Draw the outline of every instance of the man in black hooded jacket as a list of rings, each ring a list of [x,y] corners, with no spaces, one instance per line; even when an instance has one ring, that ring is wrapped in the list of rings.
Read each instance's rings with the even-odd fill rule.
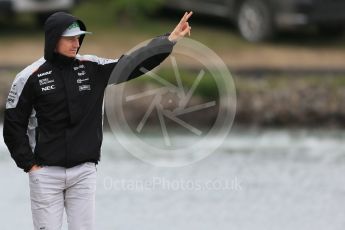
[[[118,59],[106,59],[91,55],[79,55],[78,51],[87,33],[84,23],[70,14],[59,12],[50,16],[45,23],[45,43],[44,56],[20,72],[13,82],[6,105],[3,133],[5,142],[17,166],[29,173],[31,205],[35,229],[61,229],[63,208],[66,208],[69,230],[94,229],[94,203],[96,172],[95,165],[100,159],[100,149],[102,141],[103,99],[105,89],[108,83],[117,84],[137,77],[143,74],[140,70],[144,68],[150,70],[160,64],[171,52],[175,43],[191,31],[188,21],[193,12],[186,13],[173,31],[165,35],[154,38],[149,44],[128,55],[123,55]],[[112,71],[120,67],[130,69],[128,76],[120,75],[110,79]]]

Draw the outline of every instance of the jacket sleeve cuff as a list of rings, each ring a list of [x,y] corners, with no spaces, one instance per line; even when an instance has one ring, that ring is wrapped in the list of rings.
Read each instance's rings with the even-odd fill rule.
[[[29,162],[28,164],[26,164],[24,168],[23,167],[24,172],[28,173],[30,170],[36,163],[35,161],[33,161]]]
[[[169,37],[171,33],[169,32],[167,33],[166,33],[162,36],[164,37],[173,45],[174,45],[178,42],[176,41],[170,41],[168,37]]]

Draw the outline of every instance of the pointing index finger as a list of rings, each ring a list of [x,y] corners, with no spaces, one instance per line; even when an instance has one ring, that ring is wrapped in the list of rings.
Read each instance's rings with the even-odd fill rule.
[[[180,23],[184,23],[188,21],[188,20],[191,16],[193,13],[192,11],[188,12],[190,13],[186,12],[185,13],[180,22]]]
[[[185,18],[185,22],[187,22],[190,17],[191,17],[193,13],[194,12],[190,11]]]

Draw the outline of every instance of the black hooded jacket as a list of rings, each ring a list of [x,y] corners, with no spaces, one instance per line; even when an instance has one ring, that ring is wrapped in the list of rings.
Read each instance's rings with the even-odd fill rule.
[[[100,150],[102,141],[103,105],[103,100],[105,88],[109,83],[116,84],[135,78],[143,74],[142,67],[149,71],[158,65],[171,53],[174,43],[168,40],[166,35],[155,38],[147,45],[127,55],[123,55],[118,59],[106,59],[91,55],[78,55],[73,59],[54,52],[56,46],[62,34],[72,23],[77,22],[82,30],[86,30],[84,23],[70,14],[59,12],[49,17],[45,24],[45,45],[44,56],[26,68],[17,75],[10,90],[6,105],[3,133],[5,142],[18,167],[22,168],[25,172],[29,171],[34,164],[53,166],[72,167],[84,162],[93,162],[97,163],[100,159]],[[79,39],[80,46],[84,38],[83,34]]]

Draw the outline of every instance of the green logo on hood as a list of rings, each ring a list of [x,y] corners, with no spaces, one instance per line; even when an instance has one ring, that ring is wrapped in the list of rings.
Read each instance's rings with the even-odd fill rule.
[[[74,28],[79,28],[79,24],[76,22],[72,23],[67,29],[68,30],[70,30]]]

